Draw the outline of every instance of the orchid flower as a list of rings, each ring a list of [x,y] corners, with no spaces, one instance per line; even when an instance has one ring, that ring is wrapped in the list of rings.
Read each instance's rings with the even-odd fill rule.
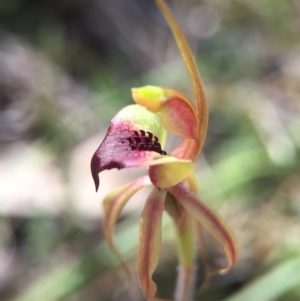
[[[190,288],[193,283],[195,232],[201,232],[202,226],[213,235],[223,248],[227,258],[227,265],[218,271],[225,272],[237,261],[237,245],[234,235],[222,217],[202,201],[198,195],[199,191],[196,178],[193,173],[197,159],[202,149],[206,136],[208,121],[208,113],[207,102],[202,82],[188,44],[183,33],[163,0],[155,0],[170,26],[192,82],[196,106],[184,95],[176,90],[152,86],[147,86],[132,89],[132,94],[135,104],[124,107],[112,120],[106,136],[91,159],[91,170],[97,191],[100,183],[98,174],[102,171],[114,168],[120,169],[132,167],[148,166],[148,174],[124,185],[116,189],[104,199],[104,234],[112,249],[122,261],[121,255],[115,245],[113,238],[114,227],[122,209],[134,194],[145,186],[153,185],[153,189],[146,201],[140,220],[140,229],[137,262],[138,275],[141,287],[148,300],[154,300],[157,288],[151,277],[158,263],[161,244],[161,232],[162,216],[164,209],[168,212],[174,222],[179,252],[179,278],[175,300],[189,301]],[[168,154],[163,150],[167,132],[182,138],[180,145]]]

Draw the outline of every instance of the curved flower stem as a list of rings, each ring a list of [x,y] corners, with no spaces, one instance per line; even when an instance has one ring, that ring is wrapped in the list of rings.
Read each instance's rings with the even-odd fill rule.
[[[189,301],[191,297],[192,290],[194,282],[194,238],[193,227],[194,221],[189,214],[178,202],[169,192],[166,197],[165,208],[173,220],[175,227],[178,247],[179,259],[178,276],[175,294],[175,301]]]
[[[175,301],[187,301],[191,300],[192,291],[194,283],[194,253],[193,246],[194,248],[193,233],[193,221],[185,210],[182,210],[181,216],[178,221],[175,221],[177,240],[179,248],[179,258],[180,264],[178,268],[178,275],[175,294]]]
[[[191,295],[192,286],[194,283],[194,273],[195,275],[194,267],[188,268],[183,267],[185,266],[179,266],[178,269],[178,275],[176,287],[175,296],[175,301],[189,301],[193,300],[191,299],[192,293]]]
[[[181,29],[167,6],[163,0],[154,0],[166,19],[171,29],[184,62],[192,82],[196,103],[196,108],[198,119],[199,138],[199,148],[198,155],[199,155],[203,146],[205,140],[208,124],[208,106],[203,84],[200,77],[195,61],[187,41]]]

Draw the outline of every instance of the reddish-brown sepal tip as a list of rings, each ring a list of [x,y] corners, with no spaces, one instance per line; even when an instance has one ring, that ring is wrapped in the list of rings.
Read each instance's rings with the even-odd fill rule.
[[[100,161],[96,153],[95,153],[92,158],[91,163],[91,171],[92,175],[95,185],[96,192],[98,191],[99,185],[100,184],[99,177],[98,172],[99,174],[99,169]]]

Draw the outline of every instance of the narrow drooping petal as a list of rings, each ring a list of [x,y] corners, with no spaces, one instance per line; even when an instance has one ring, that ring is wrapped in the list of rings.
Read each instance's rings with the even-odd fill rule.
[[[162,149],[166,134],[160,123],[160,115],[151,113],[141,106],[137,105],[130,105],[121,110],[112,120],[106,136],[105,138],[96,151],[91,160],[91,170],[97,191],[99,184],[99,179],[98,175],[101,171],[114,168],[121,169],[127,167],[134,167],[139,166],[142,162],[159,157],[164,153]]]
[[[132,196],[138,191],[144,187],[151,184],[151,182],[148,176],[143,176],[133,181],[123,185],[118,188],[111,193],[107,195],[103,201],[104,215],[104,226],[103,224],[104,231],[104,235],[111,248],[114,252],[122,264],[127,273],[129,274],[129,270],[125,264],[122,256],[118,250],[114,242],[113,237],[114,228],[120,213],[123,208]]]
[[[148,300],[152,300],[156,292],[156,285],[152,279],[152,275],[158,263],[161,244],[161,230],[162,216],[166,194],[166,190],[159,190],[154,188],[148,198],[142,213],[140,224],[140,228],[137,264],[139,280],[144,293]]]
[[[194,220],[194,226],[196,239],[198,246],[201,261],[202,265],[202,270],[203,280],[201,286],[204,287],[204,288],[208,286],[210,279],[211,274],[212,276],[212,271],[206,246],[204,236],[203,230],[204,230],[202,225],[200,221],[198,220]],[[200,191],[199,185],[197,179],[194,174],[191,174],[185,179],[184,184],[187,188],[199,195]]]
[[[220,243],[226,254],[228,263],[226,267],[220,269],[220,272],[225,272],[236,262],[237,258],[237,245],[235,237],[233,233],[223,218],[216,212],[211,209],[200,200],[196,194],[188,189],[181,183],[177,185],[168,189],[169,191],[178,201],[191,215],[194,219],[200,222],[218,241]]]

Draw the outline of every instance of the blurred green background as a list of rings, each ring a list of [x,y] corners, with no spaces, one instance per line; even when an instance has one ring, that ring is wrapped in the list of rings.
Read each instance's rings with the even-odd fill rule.
[[[0,301],[119,301],[144,301],[136,277],[131,285],[101,235],[102,206],[101,200],[107,192],[145,171],[141,170],[106,171],[101,174],[100,192],[96,195],[89,169],[90,158],[104,137],[111,118],[125,105],[132,103],[130,88],[147,84],[177,88],[188,95],[192,95],[190,82],[166,23],[151,0],[75,0],[7,0],[0,2]],[[209,289],[195,290],[194,300],[259,301],[281,301],[300,300],[300,15],[300,2],[296,0],[206,0],[168,1],[189,40],[206,87],[210,109],[209,129],[204,151],[198,163],[197,172],[204,200],[221,213],[232,227],[238,239],[240,253],[238,263],[228,274],[213,277]],[[145,190],[138,194],[126,207],[117,228],[117,241],[134,272],[139,216],[147,194]],[[165,215],[162,253],[158,269],[154,276],[159,288],[158,296],[172,298],[176,276],[177,252],[170,220]],[[223,254],[208,237],[212,264],[224,264]],[[197,278],[201,278],[200,266]]]

